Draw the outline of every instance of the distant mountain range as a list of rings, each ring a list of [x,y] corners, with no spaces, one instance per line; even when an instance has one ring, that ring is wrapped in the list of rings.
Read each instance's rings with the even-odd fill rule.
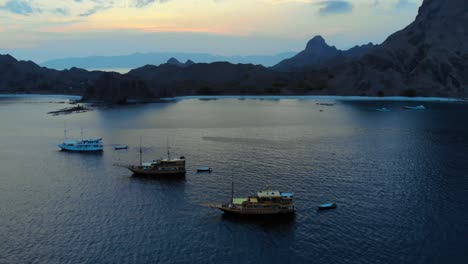
[[[95,56],[79,58],[67,58],[51,60],[42,63],[40,65],[48,68],[61,70],[76,67],[87,69],[116,69],[121,68],[132,69],[148,65],[159,65],[167,62],[171,57],[181,61],[191,60],[198,63],[207,63],[223,61],[235,64],[259,64],[267,67],[274,65],[283,60],[291,57],[295,55],[295,52],[287,52],[274,55],[262,55],[240,56],[222,56],[203,53],[189,53],[167,52],[156,52],[154,53],[137,53],[129,55],[115,56]]]
[[[385,42],[378,46],[370,44],[343,51],[328,45],[322,37],[318,36],[309,41],[304,51],[271,67],[249,64],[233,64],[228,62],[196,63],[190,60],[195,58],[169,57],[158,66],[148,65],[132,70],[127,75],[113,72],[88,71],[75,68],[60,71],[43,68],[30,61],[19,61],[8,55],[0,55],[0,92],[5,93],[19,92],[26,93],[67,93],[82,94],[85,100],[99,100],[111,103],[124,102],[130,99],[144,99],[188,95],[252,95],[256,94],[279,95],[308,94],[387,96],[401,95],[408,96],[426,96],[459,97],[468,98],[468,7],[465,0],[424,0],[415,21],[404,29],[390,36]],[[111,65],[115,68],[122,65]]]

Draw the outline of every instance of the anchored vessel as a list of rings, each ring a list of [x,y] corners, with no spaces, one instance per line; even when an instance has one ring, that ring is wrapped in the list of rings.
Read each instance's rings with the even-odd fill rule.
[[[294,196],[293,193],[288,193],[271,190],[266,190],[257,192],[257,195],[244,198],[231,198],[231,203],[219,204],[214,204],[208,205],[209,207],[216,208],[228,214],[250,216],[268,216],[293,215],[296,211],[293,200]]]
[[[181,156],[181,158],[171,159],[170,152],[168,146],[167,155],[168,155],[167,159],[153,160],[152,162],[142,163],[142,153],[141,142],[140,145],[140,165],[133,165],[126,167],[136,175],[157,176],[178,176],[185,175],[186,171],[185,164],[185,157]]]
[[[135,174],[138,175],[146,175],[151,176],[166,175],[170,176],[171,175],[185,175],[186,171],[185,166],[185,157],[181,157],[177,159],[169,159],[171,158],[165,159],[157,160],[150,162],[146,163],[142,163],[139,165],[135,165],[126,167]]]
[[[102,138],[97,138],[99,139],[93,139],[71,140],[66,140],[62,142],[62,143],[58,145],[62,150],[69,151],[86,152],[90,152],[103,151]]]

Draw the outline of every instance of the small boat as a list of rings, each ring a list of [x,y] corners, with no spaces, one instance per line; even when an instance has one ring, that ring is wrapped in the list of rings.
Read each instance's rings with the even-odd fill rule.
[[[383,112],[390,112],[390,109],[384,107],[382,108],[377,108],[376,111]]]
[[[418,105],[420,106],[404,106],[403,109],[410,110],[424,110],[427,108],[422,105]]]
[[[198,169],[197,167],[197,172],[211,172],[212,170],[212,168],[208,167],[199,167]]]
[[[322,204],[318,205],[318,210],[322,210],[333,209],[337,208],[337,204],[335,203],[324,203],[326,204]]]
[[[123,150],[128,149],[128,146],[126,145],[117,145],[119,146],[114,146],[114,150]]]

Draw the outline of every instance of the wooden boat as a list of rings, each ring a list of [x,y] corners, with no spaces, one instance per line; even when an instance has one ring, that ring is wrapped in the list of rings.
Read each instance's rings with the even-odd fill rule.
[[[296,210],[294,203],[294,197],[293,193],[287,193],[271,190],[259,191],[256,195],[245,198],[234,198],[233,195],[234,184],[232,184],[232,188],[231,201],[227,203],[217,204],[208,204],[209,207],[218,209],[222,211],[226,214],[241,216],[248,216],[252,217],[259,216],[269,216],[267,217],[294,215]]]
[[[140,140],[140,165],[132,165],[127,167],[134,175],[155,176],[181,176],[185,175],[186,171],[185,164],[185,157],[181,156],[180,158],[172,159],[170,153],[169,146],[167,150],[167,155],[168,155],[167,159],[153,160],[152,162],[142,163],[142,155],[141,138]]]
[[[128,149],[128,146],[126,145],[120,145],[118,146],[114,146],[114,150],[123,150]]]
[[[333,209],[337,208],[337,207],[336,203],[324,203],[326,204],[322,204],[318,205],[318,210],[324,210]]]
[[[212,168],[208,167],[199,167],[198,169],[197,167],[197,172],[211,172],[212,170]]]
[[[163,159],[137,165],[128,166],[127,168],[131,171],[136,175],[157,176],[178,176],[185,175],[186,171],[185,166],[185,157],[181,157],[177,159]]]

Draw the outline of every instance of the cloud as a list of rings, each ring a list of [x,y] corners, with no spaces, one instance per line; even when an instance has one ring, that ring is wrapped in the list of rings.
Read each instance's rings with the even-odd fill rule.
[[[112,8],[112,6],[96,6],[88,10],[83,13],[79,14],[80,17],[87,17],[92,15],[98,12],[99,11],[106,10]]]
[[[9,0],[11,1],[7,1],[3,6],[0,6],[0,9],[6,10],[12,13],[23,15],[28,15],[34,12],[35,11],[29,3],[25,1],[21,1]]]
[[[339,14],[348,13],[352,12],[353,8],[352,4],[346,1],[324,1],[316,4],[322,7],[319,10],[319,14],[323,16],[328,15]]]
[[[135,2],[135,6],[139,7],[143,7],[148,5],[156,1],[154,0],[136,0]]]
[[[136,7],[140,7],[138,8],[144,7],[153,3],[156,2],[164,3],[169,1],[171,0],[134,0],[135,3],[134,4]]]
[[[52,13],[65,16],[70,14],[69,10],[67,8],[56,8],[52,10]]]
[[[416,5],[416,3],[414,3],[408,0],[399,0],[397,4],[396,5],[396,9],[401,9],[414,8]]]

